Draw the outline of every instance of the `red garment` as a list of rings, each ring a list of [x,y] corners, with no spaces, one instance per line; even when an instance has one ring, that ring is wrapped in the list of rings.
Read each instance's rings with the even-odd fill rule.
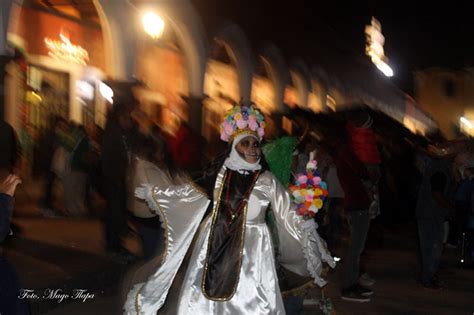
[[[349,146],[344,143],[339,143],[335,146],[336,148],[333,157],[335,165],[336,165],[337,173],[341,186],[344,191],[344,203],[348,210],[349,211],[367,209],[371,203],[366,190],[361,179],[364,178],[368,178],[367,170],[356,157],[350,149]]]
[[[374,131],[370,128],[362,128],[356,127],[350,123],[346,126],[350,136],[351,146],[353,151],[356,156],[362,163],[373,164],[381,164],[380,154],[377,147]]]
[[[199,166],[201,157],[198,148],[199,140],[187,126],[181,125],[174,137],[170,137],[167,142],[168,149],[171,156],[179,168],[180,167],[186,169],[195,167]]]

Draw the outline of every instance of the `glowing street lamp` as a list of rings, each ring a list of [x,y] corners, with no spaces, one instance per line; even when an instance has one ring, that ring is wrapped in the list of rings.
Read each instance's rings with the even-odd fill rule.
[[[152,12],[146,12],[148,13],[144,14],[142,19],[145,32],[149,35],[154,39],[160,38],[164,32],[165,24],[164,20],[159,16],[156,14]]]

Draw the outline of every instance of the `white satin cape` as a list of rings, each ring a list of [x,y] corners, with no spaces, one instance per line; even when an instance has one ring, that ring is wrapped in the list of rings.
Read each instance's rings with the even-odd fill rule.
[[[327,250],[325,242],[319,236],[316,231],[317,226],[313,220],[306,221],[293,210],[290,195],[272,174],[267,171],[260,175],[249,198],[246,221],[243,255],[240,277],[235,295],[228,301],[215,301],[207,299],[201,291],[202,277],[207,251],[207,246],[211,224],[211,218],[207,219],[198,237],[180,290],[176,314],[190,314],[194,315],[209,314],[227,315],[242,314],[285,314],[276,273],[274,251],[269,230],[265,222],[265,214],[267,207],[271,203],[277,224],[279,240],[279,262],[289,270],[303,276],[312,276],[319,286],[326,285],[325,280],[320,277],[323,262],[328,263],[331,267],[335,267],[335,261]],[[163,265],[144,283],[136,284],[129,293],[124,308],[124,314],[154,314],[162,307],[172,282],[206,210],[209,201],[206,196],[189,184],[161,189],[157,187],[143,187],[137,189],[137,197],[146,199],[150,207],[160,215],[167,234],[166,255]],[[225,170],[224,166],[217,177],[214,193],[214,207],[217,201]]]

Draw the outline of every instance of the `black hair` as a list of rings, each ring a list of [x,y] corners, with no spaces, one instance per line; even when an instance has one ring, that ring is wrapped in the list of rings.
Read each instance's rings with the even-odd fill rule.
[[[143,157],[149,161],[152,162],[166,172],[173,181],[177,180],[180,177],[184,176],[184,171],[179,168],[171,157],[166,144],[166,140],[160,127],[154,125],[147,136],[140,134],[136,137],[136,143],[134,150],[136,154]],[[156,153],[161,151],[162,155],[161,158],[157,158]]]

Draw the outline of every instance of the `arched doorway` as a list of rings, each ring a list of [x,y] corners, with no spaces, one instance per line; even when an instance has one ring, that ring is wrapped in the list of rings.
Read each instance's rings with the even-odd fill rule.
[[[61,1],[26,0],[13,3],[7,35],[9,43],[21,57],[21,62],[10,62],[7,68],[8,74],[6,80],[7,99],[6,114],[7,119],[17,131],[23,151],[30,162],[33,158],[35,141],[51,126],[54,117],[58,116],[84,126],[87,132],[95,134],[96,126],[105,123],[105,103],[99,92],[99,85],[105,76],[105,54],[102,28],[96,7],[92,0],[70,1]]]
[[[189,95],[189,87],[188,76],[184,54],[177,39],[176,34],[171,27],[167,27],[159,39],[154,39],[144,34],[138,37],[137,46],[135,77],[144,83],[144,88],[139,90],[138,93],[142,109],[152,121],[161,127],[170,134],[174,134],[180,122],[189,120],[189,114],[185,103],[183,97]]]
[[[309,94],[311,90],[311,77],[309,73],[308,67],[302,58],[294,58],[291,64],[290,71],[290,77],[294,87],[295,87],[295,94],[296,103],[299,107],[306,108],[308,107],[308,102]]]
[[[252,92],[251,99],[265,115],[267,124],[265,132],[265,137],[270,138],[277,135],[277,132],[280,126],[279,119],[278,117],[274,117],[271,115],[277,111],[276,90],[272,79],[273,75],[270,63],[263,57],[259,55],[257,62],[256,70],[252,82]]]
[[[204,73],[207,51],[207,43],[200,19],[191,3],[185,0],[181,1],[166,0],[162,1],[120,1],[94,0],[101,3],[103,10],[103,18],[108,20],[110,27],[111,41],[107,43],[108,49],[115,52],[114,58],[119,65],[114,74],[115,79],[130,80],[137,77],[155,86],[153,91],[162,95],[155,101],[159,103],[166,103],[166,108],[181,114],[183,119],[187,119],[193,129],[200,130],[201,120],[201,103],[203,96],[203,87]],[[164,37],[153,42],[146,38],[141,25],[141,17],[148,12],[152,12],[163,18],[165,25]],[[171,88],[171,82],[164,82],[161,72],[164,72],[177,77],[168,76],[168,81],[174,80],[177,86]],[[145,59],[149,66],[145,68],[141,59]],[[146,51],[145,47],[149,47],[152,51]],[[132,23],[126,23],[122,21],[129,21]]]
[[[223,143],[220,139],[220,125],[226,112],[240,101],[238,81],[238,76],[235,59],[228,47],[224,42],[215,42],[210,53],[210,58],[208,61],[204,84],[204,90],[207,97],[203,103],[203,127],[202,132],[207,141],[210,152],[208,152],[208,156],[215,156],[223,147]]]
[[[247,105],[250,100],[251,80],[252,82],[253,56],[249,43],[242,30],[235,24],[230,23],[223,25],[213,37],[205,76],[204,87],[204,91],[207,97],[204,103],[203,114],[203,134],[209,143],[208,147],[214,150],[208,154],[212,156],[219,151],[223,143],[220,139],[220,124],[226,112],[235,104],[242,102]]]
[[[252,83],[252,94],[251,98],[267,116],[267,120],[266,137],[272,137],[277,136],[281,129],[283,121],[283,114],[285,110],[284,101],[285,90],[290,81],[288,69],[282,55],[276,46],[270,43],[266,43],[260,51],[257,62],[256,71]]]

